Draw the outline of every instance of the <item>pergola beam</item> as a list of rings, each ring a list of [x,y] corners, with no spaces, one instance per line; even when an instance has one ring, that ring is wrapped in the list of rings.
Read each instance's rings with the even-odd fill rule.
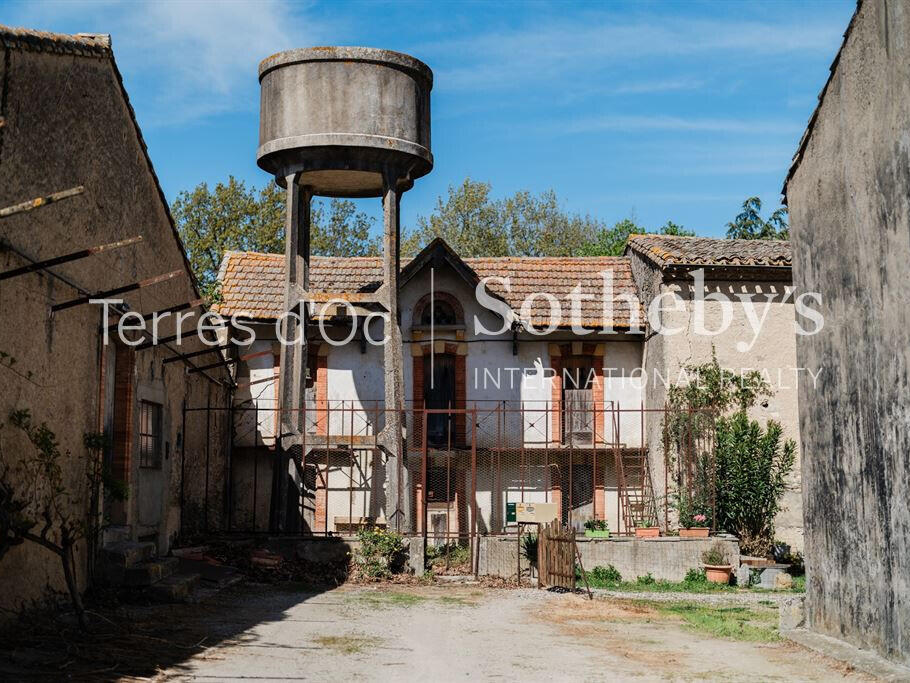
[[[0,218],[5,218],[13,215],[30,211],[64,199],[79,195],[84,192],[84,187],[80,185],[69,189],[50,194],[44,197],[40,197],[7,207],[0,209]]]
[[[51,311],[55,312],[86,304],[95,299],[103,299],[156,284],[181,276],[185,276],[186,272],[182,269],[173,271],[109,290],[97,293],[93,295],[85,296],[65,302],[53,305]]]
[[[94,255],[132,245],[142,241],[141,235],[132,238],[81,250],[53,258],[35,262],[31,264],[0,273],[0,281],[30,273],[43,270],[50,267],[78,260]]]
[[[231,358],[207,365],[197,367],[188,371],[189,374],[227,365],[231,365],[237,362],[274,354],[270,349],[266,351],[256,352],[235,358]]]
[[[170,307],[146,314],[143,314],[142,319],[143,322],[147,322],[155,317],[191,309],[204,304],[205,300],[200,298]],[[110,331],[118,328],[120,322],[109,325],[107,329]]]

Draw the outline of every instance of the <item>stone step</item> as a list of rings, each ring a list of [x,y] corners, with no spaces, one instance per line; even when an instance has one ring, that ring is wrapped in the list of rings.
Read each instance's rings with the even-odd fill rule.
[[[123,576],[122,585],[127,586],[149,586],[173,574],[177,569],[179,561],[176,557],[166,557],[144,562],[125,569]]]
[[[152,559],[156,553],[156,548],[155,543],[151,542],[120,541],[105,546],[102,551],[105,563],[113,567],[128,568],[145,561]]]
[[[175,573],[158,581],[149,587],[149,595],[154,599],[161,602],[184,602],[190,599],[197,584],[200,578],[198,574]]]

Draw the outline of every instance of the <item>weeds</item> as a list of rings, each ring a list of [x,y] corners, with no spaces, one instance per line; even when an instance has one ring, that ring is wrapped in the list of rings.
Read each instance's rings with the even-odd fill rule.
[[[667,616],[680,618],[686,627],[691,630],[721,638],[753,642],[773,642],[779,640],[780,636],[776,627],[778,616],[776,608],[768,606],[747,607],[737,606],[715,606],[684,602],[663,603],[642,601],[648,606]]]

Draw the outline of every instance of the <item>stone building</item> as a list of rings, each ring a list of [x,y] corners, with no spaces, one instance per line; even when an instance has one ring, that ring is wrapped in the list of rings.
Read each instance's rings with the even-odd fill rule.
[[[427,527],[440,538],[503,532],[509,524],[508,503],[555,502],[565,522],[577,528],[596,518],[620,533],[649,520],[675,529],[674,513],[665,506],[674,486],[663,457],[660,433],[666,392],[661,380],[675,381],[682,365],[710,361],[713,346],[721,363],[733,370],[749,367],[765,371],[776,393],[752,415],[782,421],[787,437],[796,439],[794,308],[791,296],[788,244],[712,239],[644,236],[632,238],[626,256],[595,258],[461,258],[439,239],[402,265],[400,302],[404,335],[408,457],[404,478],[416,532],[422,531],[424,504]],[[309,329],[309,379],[306,397],[306,441],[297,490],[301,493],[295,515],[306,532],[344,534],[366,521],[385,523],[396,506],[384,496],[384,459],[373,438],[383,423],[383,350],[368,340],[382,338],[381,320],[364,323],[374,311],[365,303],[381,284],[380,258],[312,258],[311,288],[316,308]],[[232,500],[238,525],[265,531],[270,526],[279,356],[275,322],[283,311],[283,255],[234,252],[226,254],[219,274],[223,299],[219,311],[255,331],[255,342],[241,345],[234,408],[236,430],[232,488],[240,497]],[[691,329],[694,269],[705,268],[708,291],[756,294],[755,309],[765,325],[753,332],[740,299],[732,298],[730,327],[720,335],[699,337]],[[780,535],[800,548],[801,530],[797,477],[778,522]],[[685,331],[665,339],[652,330],[645,311],[663,291],[674,299],[658,317]],[[720,314],[709,301],[705,325],[716,330]],[[427,414],[424,433],[422,408],[453,412]]]
[[[128,285],[142,284],[110,297],[123,300],[130,311],[144,315],[198,301],[199,295],[116,66],[108,36],[51,34],[0,26],[0,208],[67,191],[62,199],[0,217],[0,351],[6,354],[0,368],[0,439],[3,465],[13,467],[31,452],[21,431],[9,424],[10,411],[28,409],[36,424],[47,423],[64,453],[62,477],[76,515],[90,516],[83,435],[104,432],[111,442],[103,456],[110,476],[129,490],[125,502],[104,496],[98,518],[106,527],[99,544],[128,539],[154,542],[159,553],[165,554],[181,526],[203,528],[206,521],[192,517],[208,496],[211,527],[222,523],[225,440],[228,434],[225,416],[183,412],[184,406],[227,405],[230,380],[224,368],[195,372],[193,363],[176,355],[204,348],[191,332],[180,347],[174,343],[128,345],[104,338],[103,307],[85,300]],[[0,560],[0,607],[13,610],[64,588],[58,558],[32,542],[10,547]],[[92,551],[84,541],[75,548],[79,587],[86,586]],[[23,268],[104,245],[102,249],[23,273]],[[161,322],[160,339],[174,333],[173,318]],[[119,317],[111,311],[108,324],[115,324]],[[216,358],[199,356],[200,366]]]
[[[799,396],[807,572],[806,620],[808,627],[910,665],[910,351],[910,133],[910,7],[904,2],[865,0],[858,5],[794,159],[784,190],[791,217],[794,281],[802,290],[820,292],[824,327],[819,333],[796,340],[799,364],[821,370],[817,385],[801,383]]]
[[[653,378],[665,377],[676,381],[684,367],[709,363],[714,355],[721,367],[737,372],[759,369],[773,393],[750,409],[749,416],[763,424],[772,419],[782,424],[785,438],[799,442],[796,357],[794,323],[798,321],[791,275],[791,258],[789,242],[770,240],[736,240],[645,235],[631,237],[626,250],[643,308],[655,308],[666,334],[657,334],[649,328],[644,357],[645,374],[649,379],[645,400],[649,408],[661,408],[666,400],[666,384]],[[798,462],[791,476],[775,526],[778,538],[798,548],[802,548],[802,506]],[[648,442],[659,443],[661,434],[660,414],[649,415]],[[651,471],[661,473],[665,470],[662,449],[651,449]],[[655,301],[670,294],[680,298],[676,305],[654,305]],[[703,277],[703,302],[697,302],[696,275]],[[745,300],[752,301],[752,317],[747,313]],[[724,306],[728,307],[728,325],[724,325]],[[698,319],[698,308],[703,307],[702,324]]]

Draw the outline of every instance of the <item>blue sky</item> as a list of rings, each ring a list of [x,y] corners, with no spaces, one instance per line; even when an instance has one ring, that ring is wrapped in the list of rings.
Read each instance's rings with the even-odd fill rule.
[[[408,52],[434,69],[433,132],[434,171],[405,196],[402,205],[404,227],[432,209],[437,197],[467,176],[492,183],[494,196],[553,188],[567,209],[613,222],[631,215],[651,230],[671,219],[703,235],[722,235],[745,197],[759,194],[769,212],[779,204],[781,183],[855,5],[850,1],[806,2],[464,3],[290,2],[263,0],[259,2],[0,2],[0,22],[54,31],[111,33],[116,58],[168,199],[202,181],[214,183],[232,174],[258,186],[270,180],[255,164],[258,127],[258,60],[282,49],[315,45],[366,45]],[[361,200],[362,208],[378,216],[378,201]]]

